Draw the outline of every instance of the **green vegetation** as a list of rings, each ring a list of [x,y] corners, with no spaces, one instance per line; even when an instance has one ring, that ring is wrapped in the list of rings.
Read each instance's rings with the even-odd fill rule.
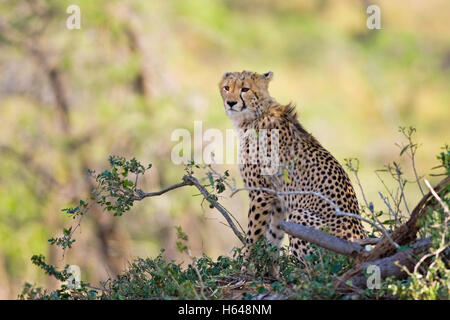
[[[164,249],[156,258],[138,258],[129,263],[127,271],[101,283],[101,289],[82,282],[79,289],[73,289],[64,284],[59,289],[50,292],[27,283],[19,297],[23,299],[237,299],[259,299],[269,296],[280,299],[450,299],[449,245],[450,241],[448,207],[450,203],[450,183],[439,192],[442,203],[432,202],[420,224],[421,237],[432,237],[432,249],[419,258],[413,271],[403,267],[408,275],[405,279],[398,280],[393,277],[381,281],[381,288],[360,290],[350,294],[339,291],[334,285],[334,281],[352,267],[352,260],[316,246],[314,254],[307,256],[305,263],[300,263],[282,247],[277,255],[277,249],[262,238],[252,247],[249,261],[245,261],[241,253],[242,248],[234,248],[231,257],[221,255],[215,260],[205,254],[199,258],[193,257],[188,241],[190,237],[177,226],[177,250],[191,261],[185,266],[163,258]],[[135,201],[144,199],[135,196],[144,193],[137,188],[138,177],[145,174],[146,168],[135,159],[128,161],[124,158],[111,156],[109,160],[111,168],[97,175],[90,171],[98,185],[93,191],[91,198],[108,211],[114,212],[114,216],[120,216],[131,209]],[[32,262],[51,276],[65,282],[70,276],[66,269],[58,272],[55,267],[46,263],[44,256],[32,256]],[[449,149],[446,145],[437,158],[442,163],[434,169],[441,169],[438,175],[450,176]],[[207,172],[210,191],[222,193],[226,188],[227,171],[220,179],[214,179],[211,172]],[[73,231],[71,227],[64,230],[63,237],[49,240],[52,244],[66,248],[71,248]],[[79,206],[62,210],[75,218],[88,214],[89,203],[81,201]],[[400,155],[410,150],[412,163],[417,149],[412,137],[413,127],[407,130],[408,145],[402,148]],[[365,209],[372,213],[371,220],[375,224],[386,214],[381,211],[377,215],[369,204]],[[405,221],[388,218],[380,223],[395,228]],[[359,164],[355,166],[355,159],[349,159],[346,164],[357,177]],[[201,169],[193,162],[184,169],[188,175],[194,174],[194,168]],[[401,170],[398,166],[392,178],[402,182]],[[400,199],[406,195],[402,192],[405,185],[401,182],[396,192],[400,191]],[[378,228],[372,227],[371,236],[380,235]],[[130,181],[129,172],[134,174],[135,182]],[[393,214],[400,216],[400,205]],[[279,270],[275,277],[272,270]],[[404,246],[396,250],[405,250]]]
[[[185,267],[172,261],[166,261],[162,255],[164,250],[155,258],[138,258],[130,263],[125,273],[101,283],[102,288],[94,288],[88,284],[82,283],[80,289],[69,289],[66,285],[62,285],[60,289],[50,292],[41,288],[26,284],[20,296],[23,299],[176,299],[252,299],[272,295],[277,298],[306,299],[330,299],[341,298],[340,294],[333,289],[332,280],[349,268],[350,264],[347,258],[318,249],[318,254],[308,257],[308,262],[306,266],[299,265],[297,261],[283,249],[280,258],[276,260],[271,259],[270,251],[275,249],[263,239],[255,244],[249,264],[256,272],[256,276],[252,277],[241,272],[243,261],[240,249],[233,249],[233,257],[219,256],[215,261],[206,255],[199,258],[193,258],[191,263]],[[276,279],[264,275],[276,263],[280,263],[280,276]],[[52,268],[41,261],[39,266],[45,270]],[[53,270],[47,274],[58,276]],[[180,251],[189,250],[187,246]],[[188,239],[182,236],[182,242]]]

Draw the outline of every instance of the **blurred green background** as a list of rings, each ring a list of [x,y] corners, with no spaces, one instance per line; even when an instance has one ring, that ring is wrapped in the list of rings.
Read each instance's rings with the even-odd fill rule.
[[[403,142],[398,126],[415,126],[420,147],[416,159],[419,173],[425,175],[437,164],[436,155],[449,139],[450,81],[450,2],[446,0],[375,1],[309,0],[276,1],[226,0],[153,1],[75,0],[0,0],[0,298],[16,298],[25,281],[53,288],[56,284],[30,263],[31,254],[44,254],[55,265],[75,264],[80,266],[83,280],[95,284],[123,270],[134,256],[154,256],[164,247],[167,259],[187,259],[177,255],[175,226],[181,225],[189,236],[194,256],[204,252],[214,257],[227,253],[239,243],[220,215],[203,204],[194,189],[184,188],[141,202],[122,218],[114,218],[96,208],[84,219],[74,247],[63,259],[61,252],[49,246],[47,240],[72,222],[60,214],[60,210],[87,196],[92,182],[87,179],[86,169],[105,170],[109,154],[131,157],[154,165],[140,186],[149,192],[180,181],[184,167],[171,163],[170,152],[176,142],[170,140],[171,132],[179,127],[193,131],[194,120],[203,120],[203,128],[229,129],[233,126],[224,113],[217,85],[224,72],[247,70],[262,72],[273,71],[275,76],[270,89],[272,95],[281,103],[295,102],[301,123],[342,163],[344,158],[358,157],[361,164],[360,177],[367,197],[379,211],[385,208],[377,193],[384,189],[373,171],[394,160],[403,165],[407,176],[413,178],[407,155],[399,157],[400,148],[394,144]],[[246,226],[247,197],[242,193],[232,199],[222,199],[224,205]],[[81,7],[81,30],[66,29],[67,8],[71,3]],[[372,3],[381,7],[381,30],[368,30],[366,9]],[[416,185],[407,184],[408,203],[412,206],[421,198]],[[234,165],[222,165],[217,170],[229,170],[242,183]]]

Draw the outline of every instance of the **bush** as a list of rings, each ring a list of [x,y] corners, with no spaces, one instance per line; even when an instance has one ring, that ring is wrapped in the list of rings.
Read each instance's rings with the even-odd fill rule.
[[[128,269],[123,273],[102,283],[100,289],[82,281],[76,289],[64,283],[59,289],[51,292],[27,283],[18,298],[25,299],[242,299],[260,299],[268,296],[279,299],[347,299],[351,298],[374,299],[449,299],[450,283],[449,259],[450,253],[449,245],[450,236],[449,231],[450,217],[448,213],[450,184],[447,184],[427,207],[427,213],[420,222],[420,237],[432,237],[432,249],[417,259],[418,263],[412,271],[405,270],[408,276],[402,280],[390,278],[384,280],[380,290],[363,290],[356,295],[349,295],[336,290],[333,285],[334,281],[352,267],[351,259],[316,246],[314,253],[306,257],[304,263],[299,263],[285,248],[277,249],[262,238],[253,245],[249,259],[244,263],[242,248],[233,248],[231,256],[219,256],[215,261],[204,254],[201,258],[193,257],[189,248],[188,237],[181,228],[177,228],[177,249],[189,257],[190,263],[185,266],[165,259],[163,249],[156,258],[139,258],[129,263]],[[89,200],[81,201],[78,206],[62,210],[75,219],[87,214],[91,201],[101,205],[105,210],[113,212],[115,216],[121,216],[131,208],[134,202],[149,196],[137,188],[138,177],[152,166],[143,167],[135,158],[129,161],[120,157],[110,157],[111,170],[106,170],[98,175],[90,171],[98,184]],[[365,202],[361,212],[368,210],[368,217],[374,225],[381,225],[368,233],[375,237],[386,224],[391,230],[402,222],[401,203],[405,196],[404,187],[408,180],[404,178],[401,168],[395,162],[382,171],[389,173],[399,184],[396,194],[387,190],[391,198],[382,196],[389,208],[388,218],[380,223],[383,211],[375,212],[372,203]],[[225,191],[229,174],[220,175],[213,171],[208,171],[206,178],[211,185],[197,187],[211,206],[226,214],[226,210],[218,204],[217,194]],[[63,282],[69,279],[68,265],[59,272],[56,267],[46,264],[44,255],[32,256],[32,262],[48,274]],[[401,146],[400,156],[407,152],[412,160],[417,185],[424,195],[414,164],[414,157],[418,146],[412,140],[413,128],[400,128],[408,142],[406,146]],[[76,226],[64,229],[62,237],[49,239],[50,244],[61,246],[65,250],[71,247],[74,241],[73,234],[80,222]],[[441,165],[434,168],[444,171],[433,175],[450,177],[450,148],[446,145],[438,156]],[[178,186],[195,185],[194,168],[201,168],[192,162],[186,169],[186,175]],[[359,185],[362,189],[358,176],[358,163],[349,159],[346,166],[355,174]],[[394,209],[389,207],[388,200],[395,204]],[[405,200],[403,210],[409,212]],[[391,219],[391,212],[397,219]],[[134,173],[134,179],[128,176]],[[273,270],[277,270],[275,278]]]

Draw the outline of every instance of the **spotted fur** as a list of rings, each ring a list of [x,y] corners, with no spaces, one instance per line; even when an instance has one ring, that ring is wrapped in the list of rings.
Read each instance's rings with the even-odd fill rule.
[[[280,246],[285,233],[277,226],[280,221],[286,219],[307,226],[318,228],[325,228],[332,234],[344,239],[351,240],[364,238],[366,234],[359,219],[337,215],[331,204],[316,195],[308,194],[277,195],[260,189],[265,188],[283,192],[300,190],[317,192],[334,202],[342,211],[359,214],[358,202],[349,177],[335,158],[309,133],[299,123],[293,105],[281,105],[272,98],[268,91],[268,85],[273,76],[271,72],[263,74],[244,71],[225,74],[220,83],[220,89],[226,112],[240,133],[240,171],[246,187],[250,188],[249,195],[250,201],[248,215],[248,224],[246,254],[250,245],[263,235],[276,246]],[[305,241],[290,236],[290,250],[299,259],[312,252],[311,246]],[[272,150],[279,150],[279,158],[275,160],[269,157]],[[263,173],[268,167],[277,168],[271,174]],[[256,138],[249,138],[248,132],[256,132]],[[263,132],[267,133],[261,138]],[[267,150],[263,150],[263,145]]]

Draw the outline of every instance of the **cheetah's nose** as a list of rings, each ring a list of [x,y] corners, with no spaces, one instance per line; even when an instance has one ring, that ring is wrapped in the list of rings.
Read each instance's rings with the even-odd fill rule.
[[[238,103],[236,102],[238,101],[227,101],[227,103],[230,107],[231,108]]]

